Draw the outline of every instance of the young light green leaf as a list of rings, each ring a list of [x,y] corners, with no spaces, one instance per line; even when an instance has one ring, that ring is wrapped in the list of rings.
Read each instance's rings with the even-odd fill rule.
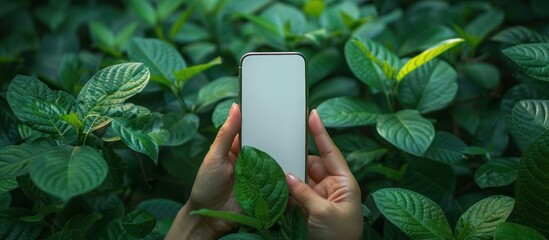
[[[198,215],[212,217],[219,218],[227,220],[246,225],[252,227],[256,229],[263,229],[262,222],[252,217],[241,214],[235,213],[234,212],[218,211],[206,209],[199,209],[201,210],[196,210],[191,212],[191,215]]]
[[[131,8],[136,12],[138,16],[139,16],[143,19],[149,24],[151,25],[155,25],[157,20],[157,18],[156,13],[152,5],[149,1],[150,0],[131,0],[130,3]]]
[[[512,183],[516,180],[517,176],[517,172],[519,164],[519,158],[498,158],[487,162],[477,169],[475,173],[475,181],[481,188],[496,187],[504,186],[508,185]]]
[[[512,116],[513,124],[512,126],[516,132],[522,135],[529,143],[533,141],[541,135],[549,130],[549,100],[523,100],[514,105],[512,112]]]
[[[235,167],[234,193],[237,201],[244,213],[250,216],[256,216],[256,208],[262,206],[256,206],[259,199],[265,202],[268,209],[267,218],[262,221],[265,227],[269,227],[273,225],[283,213],[289,197],[289,191],[286,182],[284,173],[276,161],[266,153],[252,147],[247,146],[243,146],[237,159]]]
[[[187,66],[185,61],[177,50],[165,42],[157,39],[131,38],[127,51],[129,58],[133,61],[143,62],[150,70],[152,80],[166,86],[171,86],[176,81],[175,72],[179,71]]]
[[[549,235],[549,222],[543,219],[549,219],[549,213],[546,208],[549,204],[549,186],[545,183],[549,182],[549,175],[546,173],[549,172],[549,132],[546,132],[531,143],[523,154],[520,163],[518,171],[517,180],[515,184],[516,210],[520,218],[522,223],[534,228],[545,235]]]
[[[37,159],[31,162],[29,172],[31,179],[38,188],[63,200],[67,201],[73,197],[90,191],[99,186],[107,176],[108,168],[107,164],[99,152],[92,148],[87,146],[70,147],[59,147],[46,152]]]
[[[462,160],[462,156],[467,146],[461,139],[449,133],[445,132],[437,132],[435,137],[432,143],[428,149],[425,153],[424,157],[437,161],[448,164],[453,165],[460,163]]]
[[[406,76],[406,80],[401,82],[398,87],[398,98],[400,103],[407,108],[413,108],[417,110],[421,113],[426,113],[442,109],[448,105],[454,98],[458,90],[457,73],[450,65],[443,61],[438,61],[434,60],[425,64]]]
[[[214,103],[225,98],[233,97],[237,97],[239,93],[238,92],[239,84],[238,80],[234,77],[223,77],[218,79],[211,82],[199,90],[196,102],[197,111],[199,112],[202,111],[209,106]]]
[[[515,45],[521,44],[534,43],[549,43],[549,37],[543,35],[537,32],[523,26],[513,26],[503,30],[491,38],[492,40]]]
[[[281,227],[281,230],[279,235],[281,240],[304,240],[308,239],[308,231],[306,223],[304,218],[299,208],[297,207],[293,207],[286,212],[283,216],[280,223]]]
[[[322,119],[326,127],[350,127],[375,124],[380,116],[380,111],[374,103],[365,101],[361,99],[352,97],[337,97],[325,101],[318,105],[317,110]]]
[[[80,92],[77,98],[78,116],[82,120],[84,128],[83,132],[88,133],[108,124],[111,120],[109,114],[113,108],[122,105],[125,100],[140,92],[145,87],[148,82],[150,74],[148,69],[141,63],[126,63],[111,66],[103,69],[96,73],[86,84]]]
[[[348,41],[345,46],[345,56],[348,64],[355,76],[375,91],[383,90],[385,93],[387,88],[391,85],[389,81],[393,76],[396,70],[400,65],[400,61],[397,56],[380,44],[368,39],[354,38]]]
[[[383,138],[402,150],[417,156],[422,156],[429,147],[435,136],[435,130],[433,124],[429,121],[421,116],[416,110],[403,110],[393,114],[384,115],[378,119],[377,126],[377,131]]]
[[[458,240],[467,239],[493,239],[493,235],[497,226],[505,222],[513,209],[515,201],[513,198],[506,196],[499,195],[486,198],[478,202],[472,206],[465,212],[461,216],[458,221],[455,228],[456,235]]]
[[[549,81],[549,43],[533,43],[531,44],[524,44],[505,49],[502,52],[514,62],[515,62],[524,73],[533,78],[544,81]]]
[[[221,127],[226,120],[228,116],[232,104],[238,102],[238,99],[228,99],[226,100],[221,102],[215,107],[213,112],[212,115],[212,121],[215,127],[217,128]]]
[[[374,200],[378,208],[387,219],[401,230],[409,237],[413,239],[453,239],[453,235],[448,222],[441,208],[431,200],[424,196],[409,190],[394,188],[384,188],[373,193]]]
[[[463,42],[465,39],[457,38],[453,38],[455,39],[450,39],[443,41],[432,47],[424,51],[420,54],[414,57],[404,64],[404,65],[399,71],[396,77],[397,81],[401,81],[406,75],[413,71],[417,68],[429,61],[453,47]]]
[[[61,116],[68,114],[76,110],[74,97],[66,92],[60,91],[51,91],[48,86],[36,78],[26,76],[18,75],[12,80],[7,93],[7,100],[16,117],[30,127],[45,133],[63,135],[71,130],[71,125],[61,119]]]
[[[159,149],[157,144],[151,137],[141,130],[137,129],[129,120],[122,118],[113,118],[111,126],[114,131],[118,134],[123,142],[129,147],[133,150],[139,152],[146,154],[157,164],[158,157],[158,153]]]
[[[207,63],[203,64],[201,64],[189,67],[176,72],[175,75],[176,80],[181,84],[183,84],[188,80],[197,74],[210,68],[217,65],[221,64],[221,59],[220,57],[216,57],[216,58]]]
[[[521,240],[547,240],[547,238],[533,228],[519,224],[510,222],[506,222],[499,225],[496,229],[494,233],[494,240],[504,240],[508,239]]]

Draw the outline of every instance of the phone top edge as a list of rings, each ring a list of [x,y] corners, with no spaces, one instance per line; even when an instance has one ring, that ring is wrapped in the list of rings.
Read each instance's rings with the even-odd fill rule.
[[[300,52],[248,52],[243,55],[240,60],[240,66],[238,67],[241,67],[245,58],[251,56],[274,55],[294,55],[302,57],[305,63],[307,62],[307,61],[304,55]]]

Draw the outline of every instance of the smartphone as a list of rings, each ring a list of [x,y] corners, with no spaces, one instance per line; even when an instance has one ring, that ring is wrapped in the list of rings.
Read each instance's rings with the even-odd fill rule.
[[[242,116],[242,123],[240,135],[240,144],[254,147],[265,152],[275,159],[285,172],[290,172],[305,181],[306,172],[307,148],[307,120],[308,116],[307,103],[306,60],[302,54],[295,52],[252,52],[244,55],[240,62],[240,104]]]

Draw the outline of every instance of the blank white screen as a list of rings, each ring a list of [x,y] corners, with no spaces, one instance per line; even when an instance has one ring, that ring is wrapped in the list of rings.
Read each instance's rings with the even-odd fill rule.
[[[246,55],[241,61],[241,101],[242,117],[241,144],[255,147],[267,153],[277,161],[285,172],[291,172],[305,181],[306,149],[306,123],[307,119],[306,100],[306,70],[304,58],[298,54],[271,54],[262,53],[257,55]]]

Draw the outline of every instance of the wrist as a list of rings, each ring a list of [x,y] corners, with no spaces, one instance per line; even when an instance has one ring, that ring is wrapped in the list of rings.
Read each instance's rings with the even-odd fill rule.
[[[209,227],[202,216],[196,215],[190,215],[191,211],[196,210],[191,207],[188,201],[180,210],[177,215],[165,239],[215,239],[217,235],[213,229]]]

